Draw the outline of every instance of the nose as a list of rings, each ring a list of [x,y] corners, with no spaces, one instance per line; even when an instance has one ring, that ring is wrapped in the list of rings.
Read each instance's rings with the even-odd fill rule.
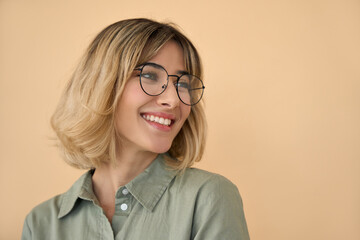
[[[157,103],[168,108],[174,108],[180,105],[180,100],[178,97],[177,91],[175,86],[172,80],[170,78],[167,86],[164,92],[158,96],[157,97]]]

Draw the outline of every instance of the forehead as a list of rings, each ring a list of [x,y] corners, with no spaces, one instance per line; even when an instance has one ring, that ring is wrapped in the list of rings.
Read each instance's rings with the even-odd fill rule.
[[[181,46],[177,43],[176,42],[171,40],[164,44],[157,53],[157,54],[152,57],[148,62],[152,62],[160,65],[164,67],[169,73],[173,73],[181,71],[185,71],[185,64],[183,50]]]

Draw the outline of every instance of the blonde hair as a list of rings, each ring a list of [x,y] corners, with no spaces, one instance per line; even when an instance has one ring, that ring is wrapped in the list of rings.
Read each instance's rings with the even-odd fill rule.
[[[173,24],[166,24],[147,19],[130,19],[117,22],[107,27],[96,36],[80,61],[64,91],[57,107],[51,119],[51,124],[57,136],[59,149],[67,163],[74,167],[83,169],[96,168],[106,162],[116,163],[116,149],[118,142],[114,123],[117,103],[127,81],[136,67],[152,58],[164,44],[170,40],[177,42],[183,48],[185,67],[188,72],[201,78],[202,74],[201,60],[195,47]],[[183,170],[201,159],[204,151],[206,134],[206,122],[202,100],[191,108],[190,115],[174,140],[168,152],[172,158],[167,158],[167,164],[176,169]]]

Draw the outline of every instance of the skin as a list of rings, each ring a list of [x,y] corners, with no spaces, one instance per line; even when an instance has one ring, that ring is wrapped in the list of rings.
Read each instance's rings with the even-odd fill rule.
[[[133,75],[128,81],[125,86],[124,91],[118,103],[117,110],[115,127],[120,138],[117,154],[117,166],[115,167],[110,164],[105,164],[101,167],[97,168],[92,178],[94,192],[110,223],[115,210],[115,195],[117,190],[129,182],[146,169],[159,154],[169,150],[174,139],[180,130],[190,113],[191,107],[184,104],[178,98],[175,87],[170,81],[175,81],[177,78],[170,78],[168,87],[160,96],[150,96],[144,93],[140,86],[139,81],[138,72],[134,71]],[[153,62],[162,66],[166,69],[169,75],[179,75],[179,72],[185,71],[183,52],[181,47],[175,41],[168,41],[149,62]],[[157,125],[146,120],[142,117],[143,114],[164,115],[174,120],[173,124],[168,128]]]

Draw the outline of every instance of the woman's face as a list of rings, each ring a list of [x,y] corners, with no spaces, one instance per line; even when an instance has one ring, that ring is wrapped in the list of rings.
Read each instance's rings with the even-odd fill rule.
[[[121,149],[150,152],[155,153],[162,153],[168,151],[175,137],[179,132],[190,113],[191,107],[184,104],[179,100],[175,86],[171,82],[176,81],[176,77],[169,77],[169,83],[166,89],[161,95],[155,96],[149,96],[141,89],[139,78],[139,71],[135,70],[133,75],[126,84],[122,95],[118,103],[116,118],[116,128],[121,140]],[[181,47],[175,41],[168,41],[149,62],[155,63],[165,68],[169,75],[178,75],[185,70],[183,52]]]

